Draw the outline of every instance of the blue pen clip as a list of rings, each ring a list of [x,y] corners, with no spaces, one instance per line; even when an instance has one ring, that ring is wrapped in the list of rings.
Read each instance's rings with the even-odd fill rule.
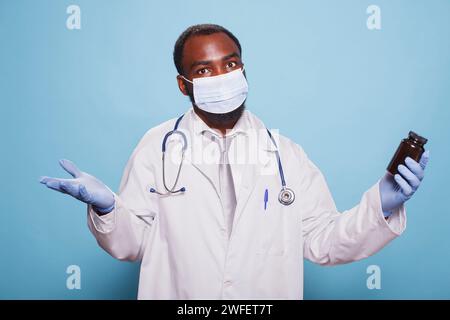
[[[267,208],[268,196],[268,189],[265,189],[264,198],[264,210],[268,209]]]

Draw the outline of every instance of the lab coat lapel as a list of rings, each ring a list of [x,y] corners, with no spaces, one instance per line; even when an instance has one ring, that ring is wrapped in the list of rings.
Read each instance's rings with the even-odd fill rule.
[[[272,166],[274,159],[276,163],[276,160],[274,150],[276,150],[267,134],[267,138],[258,143],[258,147],[262,156],[260,159],[257,159],[256,163],[247,163],[243,174],[241,186],[239,191],[237,194],[237,202],[234,221],[233,226],[233,231],[236,226],[247,204],[249,199],[253,192],[258,182],[262,175],[268,172]]]
[[[202,173],[205,178],[209,181],[211,185],[214,189],[218,197],[220,198],[218,182],[218,168],[217,164],[212,163],[208,163],[201,158],[202,156],[201,151],[202,153],[202,149],[192,146],[192,154],[194,158],[192,159],[200,159],[198,162],[193,160],[192,165]]]
[[[235,213],[233,228],[234,230],[237,223],[244,208],[247,203],[250,196],[253,191],[257,181],[259,177],[258,172],[258,167],[259,168],[258,164],[246,164],[245,169],[243,174],[241,186],[239,191],[237,194],[237,202],[236,206]]]
[[[218,180],[218,169],[217,164],[209,160],[206,154],[205,156],[205,151],[204,146],[202,141],[203,137],[195,133],[193,126],[192,114],[188,114],[189,118],[188,125],[188,141],[189,147],[186,156],[187,162],[191,163],[209,182],[213,188],[216,194],[220,198]],[[192,110],[189,112],[193,112]]]

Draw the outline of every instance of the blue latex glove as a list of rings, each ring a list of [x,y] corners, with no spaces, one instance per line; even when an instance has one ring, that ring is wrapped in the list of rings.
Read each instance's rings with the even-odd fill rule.
[[[419,163],[408,156],[405,160],[406,166],[402,164],[398,166],[398,172],[401,174],[392,175],[391,173],[387,172],[384,177],[380,180],[379,187],[380,194],[383,213],[387,217],[391,214],[393,210],[401,206],[406,201],[412,197],[412,196],[418,188],[424,176],[424,171],[429,158],[429,152],[427,149],[422,155]]]
[[[71,174],[74,179],[63,179],[47,177],[45,176],[40,178],[40,183],[45,184],[47,187],[69,195],[81,201],[92,205],[95,211],[99,214],[104,214],[113,211],[115,202],[113,194],[109,188],[95,177],[79,170],[74,163],[69,160],[63,159],[59,161],[62,168],[70,174]]]

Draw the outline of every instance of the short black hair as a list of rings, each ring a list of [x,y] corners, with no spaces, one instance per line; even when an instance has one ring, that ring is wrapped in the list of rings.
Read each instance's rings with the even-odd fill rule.
[[[228,30],[220,25],[212,24],[197,24],[189,27],[179,36],[175,44],[173,54],[174,63],[177,70],[179,74],[183,74],[182,60],[183,56],[183,52],[186,41],[191,37],[199,35],[209,35],[217,33],[224,33],[230,37],[235,43],[239,49],[239,54],[243,55],[242,54],[242,49],[238,39]]]

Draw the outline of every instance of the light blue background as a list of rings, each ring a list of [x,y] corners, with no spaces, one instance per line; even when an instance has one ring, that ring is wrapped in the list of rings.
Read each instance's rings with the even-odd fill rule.
[[[429,138],[430,162],[421,188],[407,204],[408,226],[405,233],[373,257],[353,264],[334,267],[320,267],[307,262],[305,273],[305,299],[385,299],[450,298],[450,213],[448,207],[449,192],[450,46],[450,1],[357,1],[255,1],[83,1],[0,1],[0,32],[1,178],[1,230],[0,298],[115,299],[135,299],[139,265],[114,260],[99,248],[86,225],[85,205],[38,184],[39,175],[67,177],[56,161],[61,158],[72,159],[82,170],[92,173],[116,191],[127,160],[141,136],[150,128],[181,113],[189,107],[189,100],[178,91],[172,59],[173,45],[179,34],[190,24],[212,22],[228,27],[241,41],[250,89],[247,106],[271,128],[276,128],[302,146],[325,175],[339,210],[349,209],[358,203],[361,196],[383,173],[400,140],[412,129]],[[380,5],[382,17],[382,30],[372,32],[366,28],[366,8],[371,4]],[[66,290],[66,267],[72,264],[80,265],[82,273],[82,290]],[[81,30],[67,30],[66,9],[71,3],[81,6]],[[366,268],[373,264],[380,266],[382,273],[381,290],[368,290]]]

